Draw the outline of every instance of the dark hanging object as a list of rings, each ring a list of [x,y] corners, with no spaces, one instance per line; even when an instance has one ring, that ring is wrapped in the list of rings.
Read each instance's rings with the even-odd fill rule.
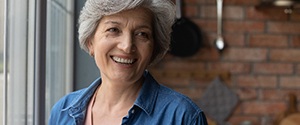
[[[184,17],[181,16],[181,2],[180,0],[176,0],[176,5],[177,9],[176,16],[176,21],[172,27],[173,31],[171,34],[171,40],[170,53],[173,55],[181,57],[186,57],[194,55],[199,49],[201,47],[202,39],[202,35],[198,26],[188,19]]]

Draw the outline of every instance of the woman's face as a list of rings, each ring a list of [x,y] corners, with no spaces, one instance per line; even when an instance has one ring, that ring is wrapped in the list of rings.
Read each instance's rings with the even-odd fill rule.
[[[154,45],[153,38],[152,13],[148,10],[143,8],[134,9],[123,11],[113,15],[105,16],[101,19],[93,37],[89,45],[89,51],[93,54],[97,65],[100,70],[101,75],[102,79],[119,81],[120,82],[135,82],[141,78],[144,71],[150,63]]]

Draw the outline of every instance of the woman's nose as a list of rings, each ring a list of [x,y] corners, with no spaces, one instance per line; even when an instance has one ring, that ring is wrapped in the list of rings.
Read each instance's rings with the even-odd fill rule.
[[[136,51],[136,45],[135,47],[133,35],[128,33],[129,34],[124,34],[118,45],[118,48],[122,50],[123,52],[127,53],[131,53]]]

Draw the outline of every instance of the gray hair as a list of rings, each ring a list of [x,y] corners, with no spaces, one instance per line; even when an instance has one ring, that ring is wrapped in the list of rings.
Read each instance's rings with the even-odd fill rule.
[[[79,41],[81,48],[87,52],[89,52],[87,45],[88,45],[89,39],[93,36],[98,25],[99,21],[103,16],[108,15],[114,14],[124,10],[132,9],[138,7],[142,7],[147,8],[153,12],[154,18],[154,50],[151,59],[151,64],[155,63],[161,60],[169,49],[170,41],[170,36],[175,18],[175,7],[171,0],[87,0],[81,12],[79,19],[79,31],[78,29],[79,37]]]

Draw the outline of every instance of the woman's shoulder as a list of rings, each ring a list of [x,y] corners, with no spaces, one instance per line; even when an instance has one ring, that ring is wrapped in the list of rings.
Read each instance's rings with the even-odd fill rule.
[[[79,97],[80,97],[85,89],[80,89],[82,90],[75,91],[68,94],[63,97],[56,102],[52,108],[51,111],[49,119],[49,125],[61,123],[66,122],[68,120],[70,120],[65,116],[68,116],[65,111],[66,110],[74,104],[78,98]]]
[[[75,102],[73,101],[76,100],[82,95],[83,91],[85,91],[85,89],[81,89],[76,91],[75,91],[68,94],[59,99],[59,101],[57,101],[54,105],[52,109],[52,111],[55,110],[60,110],[64,109],[68,107]]]
[[[78,103],[83,103],[81,102],[87,103],[87,102],[92,95],[95,90],[101,82],[101,78],[97,78],[94,82],[91,83],[91,85],[85,88],[78,90],[75,91],[68,94],[63,97],[54,105],[52,110],[60,109],[64,109],[70,107],[72,105],[76,105]]]

